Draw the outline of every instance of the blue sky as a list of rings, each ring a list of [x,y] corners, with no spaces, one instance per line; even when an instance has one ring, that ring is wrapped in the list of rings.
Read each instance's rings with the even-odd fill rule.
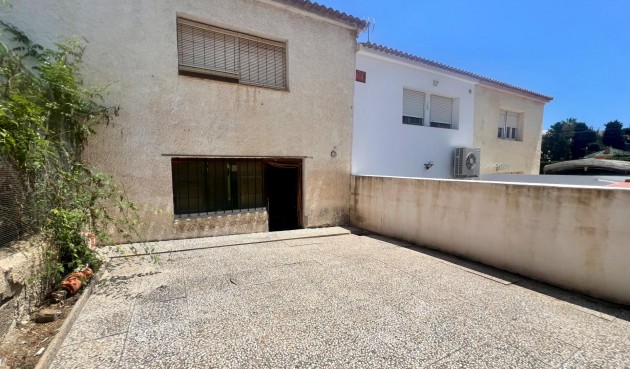
[[[322,4],[358,17],[375,19],[375,27],[370,36],[372,42],[378,43],[554,97],[553,101],[546,105],[543,128],[563,119],[574,117],[597,129],[602,128],[606,122],[617,119],[624,123],[624,127],[630,127],[630,0],[520,0],[442,0],[438,1],[368,0],[319,0]],[[365,41],[368,35],[365,31],[358,40]]]

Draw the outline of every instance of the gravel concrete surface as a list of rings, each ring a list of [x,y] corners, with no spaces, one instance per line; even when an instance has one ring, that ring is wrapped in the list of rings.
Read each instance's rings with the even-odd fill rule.
[[[325,233],[302,233],[309,238],[301,238],[297,230],[292,236],[268,235],[258,244],[252,235],[160,242],[156,249],[165,250],[158,265],[145,256],[113,259],[53,361],[52,368],[420,368],[630,368],[630,311],[485,266],[375,235],[362,236],[351,234],[322,237]]]

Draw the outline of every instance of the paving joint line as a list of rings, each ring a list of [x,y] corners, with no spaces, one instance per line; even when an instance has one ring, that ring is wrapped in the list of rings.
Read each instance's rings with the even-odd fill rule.
[[[161,251],[138,253],[127,255],[116,255],[108,256],[112,259],[126,258],[135,257],[166,254],[172,253],[202,250],[217,248],[249,245],[279,242],[294,240],[306,239],[310,239],[332,237],[350,235],[349,233],[337,233],[335,234],[331,234],[312,236],[294,237],[290,238],[278,239],[262,240],[258,241],[237,243],[222,245],[207,246],[203,247],[193,248],[189,248],[173,250]]]
[[[183,296],[181,297],[176,297],[165,299],[158,300],[142,299],[143,301],[141,302],[149,304],[154,303],[163,303],[177,300],[186,299],[187,297],[188,296]]]
[[[131,314],[125,333],[125,338],[122,345],[119,356],[116,362],[116,367],[120,367],[120,363],[122,359],[123,355],[125,351],[128,339],[130,327],[134,316],[134,310],[135,312],[137,305],[138,307],[138,300],[140,299],[134,299],[134,304],[131,310]]]
[[[59,348],[63,348],[75,346],[86,344],[92,341],[97,341],[115,336],[126,334],[126,331],[122,331],[124,332],[113,333],[102,336],[97,338],[80,341],[79,342],[65,345],[63,345]]]

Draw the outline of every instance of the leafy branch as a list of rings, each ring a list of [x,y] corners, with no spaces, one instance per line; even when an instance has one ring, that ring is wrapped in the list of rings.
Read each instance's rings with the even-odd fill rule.
[[[106,107],[102,95],[106,89],[86,86],[81,73],[81,64],[85,46],[84,40],[73,40],[56,45],[53,50],[34,43],[18,28],[0,21],[5,30],[0,41],[0,153],[19,174],[27,193],[22,207],[30,210],[23,213],[23,224],[33,233],[42,234],[48,242],[46,275],[53,282],[58,282],[63,275],[87,263],[98,269],[100,262],[95,252],[87,246],[86,234],[93,233],[100,242],[109,242],[111,234],[128,241],[140,238],[138,209],[126,196],[121,186],[104,173],[98,171],[81,161],[81,154],[89,137],[94,134],[96,125],[108,124],[118,108]]]

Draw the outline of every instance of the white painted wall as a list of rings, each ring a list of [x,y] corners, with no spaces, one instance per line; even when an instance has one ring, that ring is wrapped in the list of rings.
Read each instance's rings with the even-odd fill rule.
[[[451,178],[454,147],[471,147],[473,143],[474,81],[457,77],[416,65],[411,62],[391,56],[384,56],[376,51],[363,48],[357,54],[356,61],[357,69],[367,71],[367,83],[355,82],[352,164],[353,174],[361,174],[440,178]],[[456,99],[455,105],[458,109],[458,130],[429,127],[427,118],[424,126],[402,125],[403,88],[407,88]],[[427,171],[423,164],[432,161],[435,165]],[[437,86],[432,85],[434,80],[439,82]]]
[[[628,268],[630,231],[630,191],[622,189],[506,183],[408,178],[352,176],[351,224],[382,234],[440,250],[563,287],[619,303],[630,304],[630,268]]]

